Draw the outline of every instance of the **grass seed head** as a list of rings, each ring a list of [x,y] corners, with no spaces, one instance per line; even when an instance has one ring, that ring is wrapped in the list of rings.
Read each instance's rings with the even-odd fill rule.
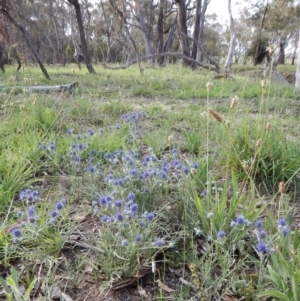
[[[236,106],[238,99],[237,95],[236,97],[235,95],[231,100],[230,108],[232,109]]]
[[[256,142],[256,147],[260,147],[261,145],[261,139],[259,138]]]
[[[170,145],[172,145],[174,141],[174,137],[175,136],[172,135],[168,136],[168,141]]]
[[[221,123],[223,119],[222,118],[218,113],[211,108],[208,108],[208,112],[219,122]]]
[[[284,194],[286,191],[285,184],[282,180],[281,182],[279,182],[278,186],[278,190],[280,194]]]
[[[266,80],[262,79],[264,80],[261,80],[261,86],[264,90],[266,87]]]
[[[206,85],[207,91],[210,91],[213,85],[213,83],[211,82],[207,82]]]

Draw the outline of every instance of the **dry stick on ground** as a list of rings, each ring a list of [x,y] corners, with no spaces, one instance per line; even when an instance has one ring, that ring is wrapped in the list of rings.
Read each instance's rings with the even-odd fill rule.
[[[179,53],[169,52],[165,52],[167,53],[158,53],[150,55],[147,55],[139,58],[140,61],[144,61],[148,60],[152,58],[155,58],[167,56],[174,56],[178,58],[187,60],[199,66],[212,71],[219,72],[219,71],[220,70],[213,66],[205,64],[194,59],[190,57],[188,57]],[[125,65],[115,66],[109,66],[105,63],[102,63],[103,67],[109,69],[126,69],[130,66],[134,64],[139,60],[136,59],[132,59],[134,60],[128,61]]]

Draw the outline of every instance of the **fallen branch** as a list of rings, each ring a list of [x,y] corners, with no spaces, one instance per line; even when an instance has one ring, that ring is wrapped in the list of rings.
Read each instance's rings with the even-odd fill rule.
[[[62,92],[67,91],[73,93],[78,85],[78,82],[74,82],[74,83],[64,85],[46,86],[14,86],[2,85],[1,84],[0,89],[7,90],[11,90],[13,89],[18,90],[22,90],[26,92],[44,93],[53,92],[59,93]]]
[[[217,72],[219,71],[216,67],[199,62],[192,58],[186,56],[179,53],[169,52],[165,52],[167,53],[158,53],[144,56],[139,58],[141,62],[142,61],[145,61],[153,58],[166,57],[172,56],[176,57],[180,59],[184,59],[193,63],[203,68]],[[132,59],[134,60],[128,61],[125,65],[115,66],[109,66],[105,63],[102,62],[103,67],[109,69],[126,69],[132,65],[138,62],[138,60],[136,59]]]

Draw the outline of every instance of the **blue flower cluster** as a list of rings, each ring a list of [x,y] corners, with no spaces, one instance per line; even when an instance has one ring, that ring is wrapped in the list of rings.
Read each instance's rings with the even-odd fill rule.
[[[259,254],[271,253],[276,252],[274,248],[269,246],[267,241],[268,239],[268,233],[263,227],[263,220],[259,219],[253,223],[248,220],[242,215],[238,215],[234,221],[231,221],[230,225],[233,229],[239,227],[242,229],[245,227],[252,226],[254,227],[254,232],[256,235],[257,239],[257,243],[255,247],[255,249]],[[284,219],[280,219],[277,224],[278,224],[278,234],[284,236],[282,237],[286,237],[289,233],[289,229]],[[218,239],[222,239],[222,238],[226,237],[226,234],[223,230],[219,230],[216,235]]]
[[[100,222],[108,226],[112,225],[121,225],[122,227],[118,229],[129,229],[123,233],[123,237],[124,236],[128,235],[128,237],[122,239],[120,243],[123,247],[127,246],[132,239],[137,243],[143,241],[143,230],[148,224],[154,220],[155,216],[153,212],[144,212],[143,214],[139,214],[139,206],[137,202],[135,202],[135,195],[133,192],[129,192],[126,198],[122,199],[116,198],[113,194],[109,195],[109,194],[99,197],[98,200],[93,201],[92,204],[95,213],[100,215]],[[162,239],[158,239],[155,244],[160,247],[164,244]],[[135,225],[130,228],[129,225]],[[134,231],[137,233],[130,233]]]
[[[130,125],[131,129],[133,135],[137,135],[138,136],[140,134],[139,121],[146,118],[147,116],[148,115],[144,112],[128,112],[130,113],[123,114],[122,117],[123,120]]]
[[[11,230],[11,234],[14,242],[18,242],[22,234],[21,228],[26,228],[26,226],[33,225],[37,226],[38,216],[36,208],[34,204],[39,198],[40,200],[39,192],[35,190],[27,189],[19,192],[19,201],[25,201],[27,206],[24,212],[20,210],[16,212],[16,218],[20,218],[24,216],[27,217],[20,222],[20,227],[16,227]],[[66,199],[61,199],[56,202],[53,209],[50,213],[47,223],[53,223],[55,219],[59,216],[60,212],[64,209],[66,205]]]

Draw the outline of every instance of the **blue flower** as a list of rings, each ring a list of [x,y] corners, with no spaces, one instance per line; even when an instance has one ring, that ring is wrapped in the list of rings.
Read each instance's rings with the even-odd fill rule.
[[[124,220],[124,217],[122,213],[118,212],[117,214],[116,212],[115,218],[116,216],[116,220],[121,222],[122,221]]]
[[[130,205],[130,210],[135,213],[138,209],[138,204],[136,203],[134,203]]]
[[[23,215],[23,212],[21,211],[17,211],[16,213],[16,217],[19,218]]]
[[[182,166],[181,171],[182,169],[183,173],[188,174],[189,172],[189,168],[185,166]]]
[[[148,212],[145,214],[148,221],[152,221],[154,218],[154,213],[150,212]]]
[[[154,154],[153,156],[152,154],[151,159],[153,162],[157,162],[158,160],[156,156]]]
[[[22,234],[20,229],[19,228],[15,228],[11,230],[11,233],[14,238],[18,238],[21,237]]]
[[[96,168],[94,166],[90,166],[88,170],[89,172],[93,174],[94,172],[95,174]]]
[[[127,195],[127,199],[132,201],[133,200],[135,199],[135,194],[133,192],[129,192],[128,197]]]
[[[144,162],[148,162],[146,163],[150,162],[150,156],[146,155],[144,158]]]
[[[58,201],[55,205],[55,209],[59,211],[63,209],[65,206],[65,201],[66,203],[65,199],[62,199]]]
[[[289,231],[288,227],[285,226],[282,231],[282,232],[285,238],[289,233]]]
[[[35,223],[36,221],[37,220],[34,206],[29,206],[27,209],[27,217],[30,222],[31,223]]]
[[[175,166],[179,165],[180,162],[178,162],[180,161],[176,159],[172,161],[172,165],[175,167]]]
[[[201,192],[200,196],[206,196],[207,194],[207,190],[205,189]]]
[[[258,253],[266,253],[268,250],[267,246],[264,242],[260,242],[256,245],[256,249]]]
[[[106,152],[104,155],[105,160],[106,159],[110,159],[112,156],[113,155],[109,152]]]
[[[258,238],[263,240],[264,239],[268,236],[268,234],[266,230],[260,229],[257,233]]]
[[[107,205],[107,201],[105,197],[100,197],[98,202],[100,206],[101,205],[103,206],[106,205]]]
[[[165,243],[163,239],[159,238],[155,241],[155,245],[158,247],[162,247],[164,244]]]
[[[278,222],[278,226],[282,226],[282,227],[286,226],[286,222],[285,219],[280,219]]]
[[[263,224],[262,220],[258,219],[260,220],[257,220],[254,224],[255,227],[258,228],[262,228]]]
[[[222,238],[226,236],[224,235],[226,235],[224,231],[220,230],[219,232],[218,230],[217,236],[218,238]]]
[[[135,241],[138,242],[140,242],[142,240],[142,236],[140,235],[136,235],[135,237]]]
[[[101,218],[101,222],[106,223],[108,223],[110,220],[109,216],[105,215]]]
[[[242,225],[245,224],[245,219],[243,215],[239,215],[238,217],[237,215],[236,222],[238,225]]]
[[[173,148],[172,150],[172,154],[178,154],[178,149],[177,148]]]
[[[78,145],[78,149],[80,150],[84,150],[85,147],[84,144],[80,143]]]
[[[52,210],[54,211],[51,211],[50,215],[51,219],[55,219],[58,215],[60,213],[56,210]]]
[[[123,200],[116,200],[114,203],[115,206],[119,208],[123,205]]]
[[[287,226],[280,226],[279,224],[278,229],[279,233],[284,235],[285,238],[289,233],[289,230]]]
[[[167,179],[167,176],[165,172],[161,171],[160,174],[161,178],[163,179]]]
[[[198,163],[194,163],[192,166],[192,168],[197,169],[199,168],[199,164]]]

